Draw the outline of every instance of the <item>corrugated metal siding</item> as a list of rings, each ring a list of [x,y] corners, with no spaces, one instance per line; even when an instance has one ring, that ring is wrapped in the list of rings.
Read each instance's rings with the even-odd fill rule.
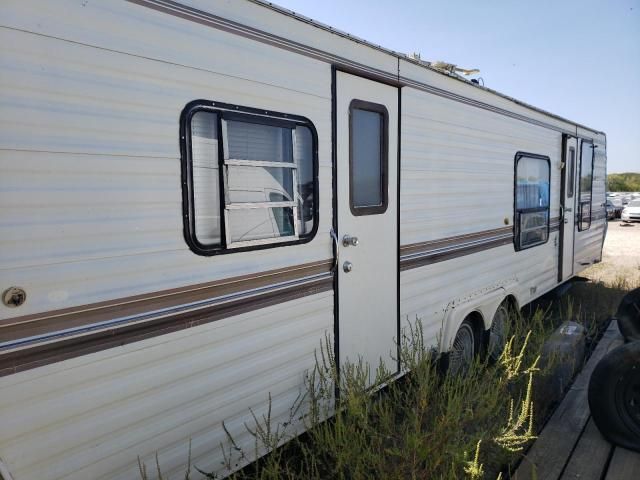
[[[134,56],[133,61],[151,59],[204,72],[223,72],[230,76],[241,79],[253,79],[257,82],[282,87],[292,91],[324,96],[325,76],[317,74],[325,70],[325,64],[270,46],[216,30],[203,25],[125,2],[118,1],[104,2],[86,2],[82,0],[60,0],[54,3],[46,1],[25,2],[18,0],[7,0],[0,5],[0,25],[93,46]],[[217,14],[224,16],[228,11],[237,12],[244,2],[215,2]],[[305,72],[305,80],[286,72]],[[170,73],[155,79],[162,83]],[[200,3],[205,8],[211,5],[209,1]],[[154,78],[150,75],[150,79],[153,88]],[[276,14],[275,19],[283,18]]]
[[[558,201],[560,141],[559,133],[506,118],[497,114],[484,111],[411,89],[405,87],[403,91],[402,128],[401,242],[403,245],[450,236],[504,227],[504,217],[513,225],[513,183],[515,154],[519,151],[548,155],[552,161],[552,178],[551,217],[558,215]]]
[[[313,353],[333,328],[332,304],[334,295],[330,292],[296,300],[244,315],[36,369],[0,379],[0,424],[2,428],[0,451],[15,479],[61,479],[136,478],[136,456],[153,465],[156,450],[166,473],[179,475],[186,463],[188,442],[192,439],[193,463],[204,470],[217,470],[222,460],[219,443],[227,444],[221,421],[225,423],[237,442],[252,453],[254,440],[242,424],[250,419],[250,407],[259,416],[266,408],[271,393],[274,424],[288,419],[290,409],[303,389],[304,372],[315,365]]]
[[[520,151],[550,156],[551,161],[551,218],[559,215],[559,198],[561,133],[553,131],[461,104],[409,88],[403,88],[402,104],[401,245],[409,244],[504,227],[504,218],[513,226],[515,154]],[[421,317],[426,338],[433,344],[437,343],[448,303],[453,300],[451,287],[455,284],[456,298],[462,299],[492,285],[504,285],[517,281],[518,297],[523,304],[533,296],[529,289],[534,286],[538,295],[556,284],[558,253],[557,240],[558,232],[553,232],[545,245],[515,253],[512,244],[403,272],[401,276],[401,309],[403,318],[412,321]]]
[[[323,63],[123,2],[2,2],[0,8],[0,178],[0,272],[3,284],[25,287],[29,300],[17,312],[0,305],[0,319],[68,307],[322,260],[332,256],[332,244],[328,234],[331,224],[330,67]],[[333,294],[324,293],[250,313],[0,378],[0,456],[17,480],[44,479],[137,478],[137,455],[151,465],[157,450],[165,473],[179,475],[186,462],[188,443],[193,440],[193,463],[206,470],[219,469],[222,458],[217,447],[226,440],[220,423],[224,420],[240,444],[252,453],[253,439],[244,428],[251,407],[260,416],[271,392],[274,424],[285,419],[303,387],[304,370],[314,366],[314,352],[333,327]],[[320,226],[316,238],[309,244],[207,258],[192,254],[183,238],[180,172],[179,116],[186,103],[200,98],[306,116],[313,122],[319,137]]]
[[[565,130],[569,133],[576,133],[576,127],[574,123],[546,115],[540,111],[529,108],[523,104],[516,103],[511,99],[495,94],[486,89],[479,88],[470,83],[456,80],[442,74],[428,70],[405,60],[400,60],[400,73],[403,78],[408,78],[465,98],[480,102],[503,109],[510,112],[527,117],[535,121],[542,122],[560,130]]]
[[[5,282],[25,288],[29,298],[20,315],[110,299],[328,258],[332,250],[328,233],[331,223],[330,78],[329,67],[307,59],[297,59],[300,68],[296,76],[298,86],[314,90],[314,95],[301,94],[284,89],[291,75],[283,71],[276,58],[269,68],[254,70],[249,81],[224,74],[229,55],[210,55],[220,45],[252,42],[208,29],[198,44],[210,47],[206,56],[222,74],[148,60],[8,29],[0,29],[2,76],[0,80],[0,183],[0,263]],[[258,251],[205,259],[191,253],[183,239],[178,128],[180,112],[188,102],[199,97],[302,115],[312,120],[319,134],[320,191],[320,232],[310,244],[274,250],[267,256]],[[255,58],[270,56],[273,49],[260,45]],[[120,36],[134,35],[123,20]],[[0,306],[0,319],[17,313]],[[285,84],[280,87],[270,86],[277,76]],[[253,47],[243,54],[249,62]],[[178,21],[172,17],[163,16],[169,23]],[[43,13],[25,12],[40,17]]]

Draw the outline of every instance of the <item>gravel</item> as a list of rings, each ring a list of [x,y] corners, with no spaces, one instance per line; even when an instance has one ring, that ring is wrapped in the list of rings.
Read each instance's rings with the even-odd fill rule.
[[[623,224],[620,220],[608,221],[608,229],[604,244],[602,262],[591,267],[581,274],[595,281],[601,281],[610,285],[625,282],[629,288],[640,287],[640,223]]]

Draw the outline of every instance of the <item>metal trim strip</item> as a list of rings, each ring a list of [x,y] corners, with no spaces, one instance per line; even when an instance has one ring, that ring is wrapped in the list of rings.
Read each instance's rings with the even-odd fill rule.
[[[144,321],[151,321],[175,314],[195,312],[201,309],[243,300],[248,300],[267,293],[295,287],[303,287],[310,283],[329,278],[332,274],[328,272],[310,276],[297,280],[290,281],[236,293],[224,295],[210,299],[183,304],[156,310],[137,315],[124,316],[101,322],[93,323],[78,327],[61,330],[43,334],[0,343],[0,352],[26,346],[90,332],[106,330],[132,323]]]
[[[404,255],[401,258],[406,261],[429,256],[438,255],[477,247],[478,246],[491,244],[502,241],[502,240],[511,241],[514,236],[510,233],[492,237],[455,244],[451,246],[431,249],[425,251]]]
[[[137,315],[118,317],[107,321],[64,330],[52,331],[46,334],[2,343],[0,347],[0,376],[8,375],[33,368],[158,336],[224,319],[229,317],[308,296],[332,290],[333,286],[333,273],[328,271],[293,280],[195,302],[182,304]]]
[[[458,245],[472,242],[480,240],[489,240],[506,234],[513,235],[513,227],[509,226],[494,229],[459,235],[410,244],[400,246],[402,257],[418,252],[421,253],[432,249]]]
[[[34,337],[53,332],[99,324],[118,318],[127,318],[164,310],[179,305],[193,305],[216,298],[227,298],[232,295],[261,291],[267,288],[277,289],[286,286],[290,282],[313,278],[322,274],[329,274],[332,264],[332,259],[319,261],[273,270],[223,279],[214,281],[107,301],[0,320],[0,346],[15,340]]]
[[[484,241],[466,245],[459,248],[452,248],[444,250],[435,250],[426,252],[422,255],[409,258],[403,256],[401,259],[400,269],[403,271],[444,261],[476,253],[505,245],[512,244],[514,236],[510,235],[503,238],[498,238],[488,241]]]
[[[502,227],[500,228],[418,243],[404,245],[400,247],[401,254],[400,263],[402,271],[448,260],[509,244],[513,242],[513,227]],[[550,233],[559,229],[559,217],[552,217],[550,221]]]

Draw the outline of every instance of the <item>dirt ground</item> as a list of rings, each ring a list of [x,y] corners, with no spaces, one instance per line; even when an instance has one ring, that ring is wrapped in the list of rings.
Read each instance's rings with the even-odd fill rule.
[[[602,262],[591,267],[581,274],[595,281],[600,281],[608,285],[619,285],[624,282],[629,288],[640,287],[640,223],[623,224],[620,220],[610,220],[608,224],[608,229],[604,244]]]

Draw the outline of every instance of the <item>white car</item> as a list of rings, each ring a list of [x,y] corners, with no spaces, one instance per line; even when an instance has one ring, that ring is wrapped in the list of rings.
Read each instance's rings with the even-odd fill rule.
[[[640,199],[636,199],[629,202],[623,210],[621,216],[621,220],[624,222],[630,222],[635,221],[640,222]]]

